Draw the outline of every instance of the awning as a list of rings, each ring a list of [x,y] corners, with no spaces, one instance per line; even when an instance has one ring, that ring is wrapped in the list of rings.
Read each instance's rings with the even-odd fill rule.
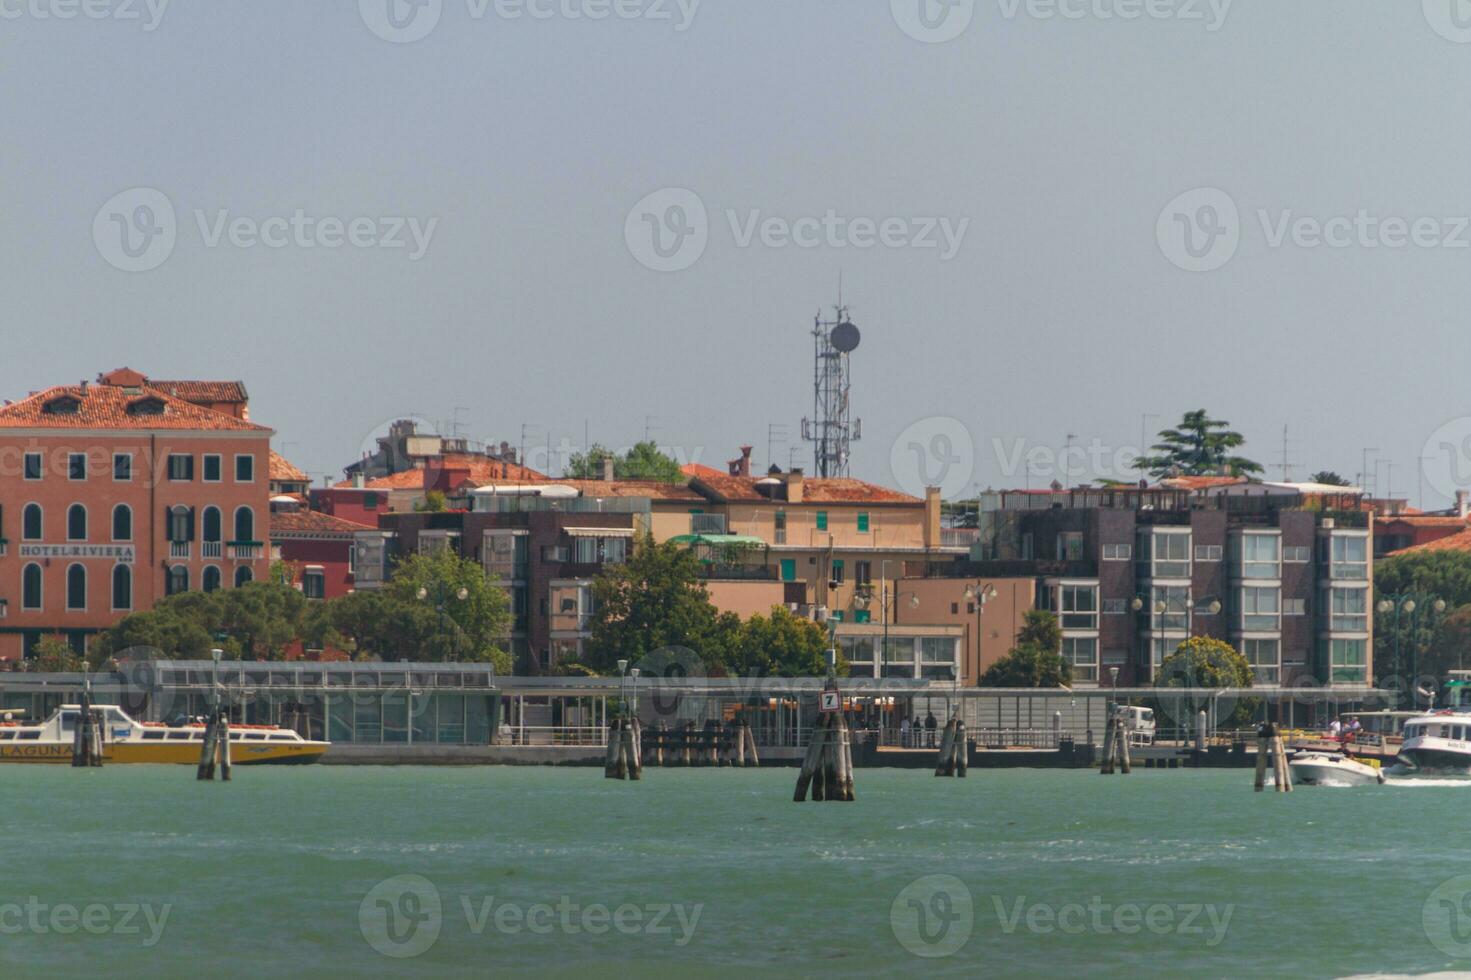
[[[597,527],[567,527],[563,529],[568,536],[602,538],[617,537],[632,538],[635,531],[631,528]]]
[[[716,546],[739,546],[766,547],[766,542],[758,537],[746,535],[720,534],[688,534],[673,537],[669,539],[672,543],[687,545],[702,544]]]

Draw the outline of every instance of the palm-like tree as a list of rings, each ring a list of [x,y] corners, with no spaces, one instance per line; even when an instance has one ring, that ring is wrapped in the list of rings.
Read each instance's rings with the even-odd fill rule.
[[[1209,475],[1240,476],[1262,472],[1262,467],[1252,460],[1232,453],[1246,442],[1240,433],[1230,430],[1228,421],[1211,419],[1205,409],[1187,412],[1178,427],[1158,432],[1159,443],[1151,447],[1155,455],[1142,456],[1135,461],[1134,468],[1146,471],[1156,478],[1181,475]]]

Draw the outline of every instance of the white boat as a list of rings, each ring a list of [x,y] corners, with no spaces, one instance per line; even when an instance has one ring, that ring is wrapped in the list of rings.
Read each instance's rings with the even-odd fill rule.
[[[1379,766],[1330,751],[1307,750],[1297,752],[1289,758],[1288,765],[1294,785],[1318,785],[1343,786],[1383,784],[1386,777]]]
[[[1403,730],[1403,743],[1399,751],[1399,761],[1409,772],[1464,775],[1471,772],[1471,704],[1466,703],[1471,692],[1471,681],[1457,678],[1446,683],[1448,707],[1427,711],[1406,720]]]

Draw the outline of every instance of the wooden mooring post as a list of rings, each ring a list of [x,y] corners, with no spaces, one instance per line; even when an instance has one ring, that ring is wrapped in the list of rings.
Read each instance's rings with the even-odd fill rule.
[[[197,780],[213,781],[217,770],[222,781],[230,781],[232,767],[228,709],[224,706],[218,672],[223,650],[215,649],[211,651],[214,662],[214,672],[212,680],[213,694],[212,706],[207,716],[200,761],[197,771]]]
[[[1277,792],[1291,792],[1292,788],[1290,771],[1286,758],[1285,748],[1282,737],[1272,722],[1265,722],[1258,730],[1257,754],[1255,772],[1254,791],[1261,792],[1265,787],[1265,777],[1269,759],[1273,769],[1273,778]]]
[[[812,738],[801,768],[793,800],[800,803],[807,799],[809,788],[812,801],[854,801],[856,797],[852,769],[851,734],[846,720],[840,711],[823,713],[812,734]]]
[[[965,724],[956,713],[947,723],[943,731],[935,773],[936,777],[966,777],[968,769],[968,744]]]
[[[103,763],[103,725],[100,710],[93,708],[91,701],[91,683],[89,678],[86,682],[80,702],[78,717],[74,733],[71,763],[72,767],[101,767]]]
[[[1103,757],[1100,769],[1101,774],[1114,774],[1116,770],[1121,774],[1131,774],[1131,763],[1128,736],[1122,718],[1114,718],[1106,724],[1102,753]]]

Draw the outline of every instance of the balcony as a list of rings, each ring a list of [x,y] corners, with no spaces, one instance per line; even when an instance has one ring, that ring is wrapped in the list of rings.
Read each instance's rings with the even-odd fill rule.
[[[243,560],[248,561],[257,560],[263,557],[264,547],[263,542],[242,542],[229,542],[226,547],[228,557],[233,560]]]
[[[205,559],[218,559],[223,557],[224,547],[223,542],[219,541],[205,541],[201,543],[201,557]]]
[[[176,561],[186,561],[190,559],[192,550],[189,542],[185,541],[171,541],[169,544],[169,559]]]
[[[778,577],[776,568],[768,566],[707,563],[701,565],[698,574],[702,579],[736,581],[775,581]]]
[[[969,548],[979,540],[980,532],[978,528],[941,528],[941,547],[958,547]]]

